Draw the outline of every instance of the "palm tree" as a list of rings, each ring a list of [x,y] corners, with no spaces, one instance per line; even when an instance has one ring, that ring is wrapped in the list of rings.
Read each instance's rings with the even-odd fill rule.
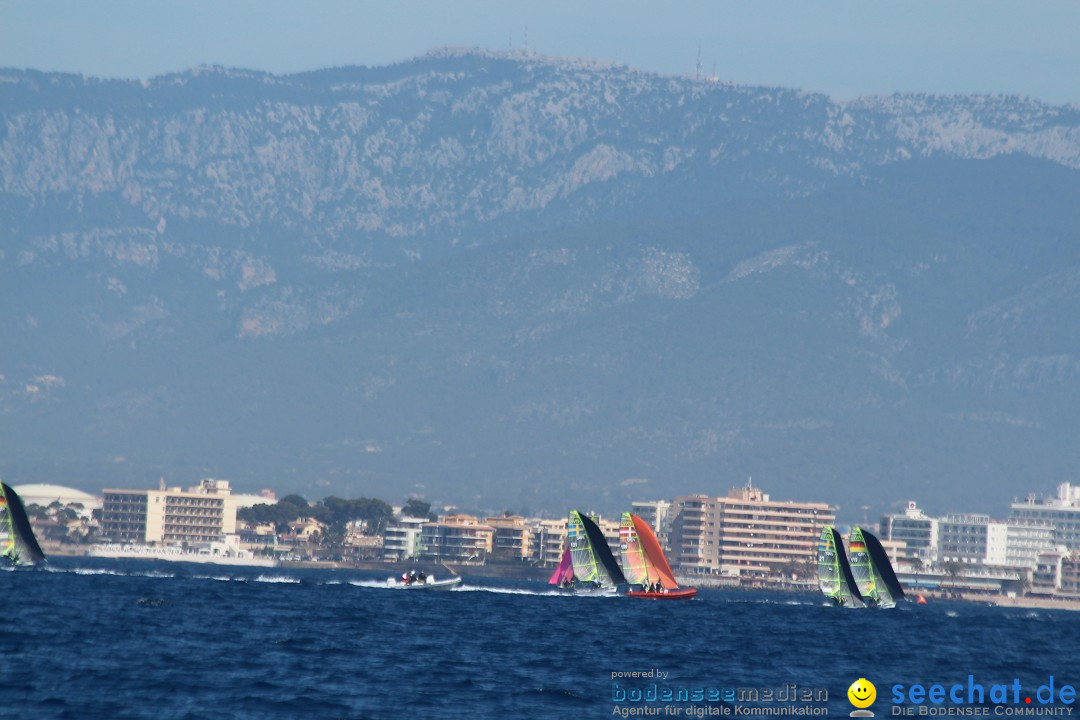
[[[925,569],[925,563],[921,557],[916,556],[910,561],[915,574],[914,588],[918,587],[918,574]]]
[[[779,566],[778,570],[782,580],[785,584],[790,582],[794,579],[797,579],[800,574],[800,562],[793,560],[786,562]]]
[[[947,577],[954,582],[965,574],[965,568],[961,562],[953,560],[945,562],[942,566]],[[957,591],[954,585],[953,589],[954,597]]]
[[[964,575],[964,567],[961,562],[953,560],[945,562],[942,566],[947,576],[953,579],[956,579]]]

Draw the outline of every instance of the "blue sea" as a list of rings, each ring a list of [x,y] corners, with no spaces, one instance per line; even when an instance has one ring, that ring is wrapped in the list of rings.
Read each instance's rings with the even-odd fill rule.
[[[817,596],[704,590],[692,601],[650,601],[620,597],[570,596],[550,592],[543,583],[465,577],[462,588],[447,592],[411,592],[385,588],[386,572],[236,568],[159,562],[57,558],[44,569],[2,571],[4,621],[0,629],[0,718],[503,718],[727,717],[792,711],[846,717],[853,710],[846,689],[860,677],[875,684],[878,697],[870,708],[878,718],[928,708],[986,712],[990,716],[1076,707],[1062,702],[1061,687],[1080,685],[1080,613],[1005,608],[950,602],[906,603],[890,611],[832,609]],[[893,703],[893,686],[935,686],[956,689],[963,702]],[[1009,686],[1007,702],[990,702],[993,685]],[[1045,696],[1052,676],[1054,701],[1044,706],[1035,693]],[[1023,689],[1014,704],[1013,684]]]

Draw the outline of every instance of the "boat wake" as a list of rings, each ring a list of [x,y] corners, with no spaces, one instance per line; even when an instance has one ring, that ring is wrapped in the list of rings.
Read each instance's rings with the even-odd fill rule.
[[[459,589],[460,592],[486,592],[495,594],[518,595],[553,596],[561,594],[556,591],[537,591],[525,589],[508,588],[504,588],[484,586],[462,585]]]
[[[348,584],[356,587],[386,589],[394,589],[385,580],[381,581],[375,580],[350,580]]]
[[[107,575],[127,577],[132,575],[130,573],[108,569],[90,568],[56,569],[52,568],[48,568],[48,572],[72,573],[78,575]]]
[[[457,589],[461,592],[486,592],[495,594],[539,596],[548,597],[583,598],[618,598],[619,594],[612,592],[601,592],[581,593],[565,592],[557,590],[534,590],[515,588],[507,588],[484,586],[464,585]]]
[[[290,576],[278,575],[259,575],[254,578],[254,582],[289,584],[300,584],[302,580]]]

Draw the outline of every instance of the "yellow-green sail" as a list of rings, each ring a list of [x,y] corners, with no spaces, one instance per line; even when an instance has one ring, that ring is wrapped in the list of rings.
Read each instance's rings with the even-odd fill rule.
[[[14,564],[36,564],[45,560],[45,556],[35,537],[26,512],[18,495],[10,486],[0,482],[0,557]]]
[[[831,526],[825,526],[819,540],[817,558],[819,586],[823,594],[838,605],[853,607],[862,605],[862,599],[851,572],[839,533]]]

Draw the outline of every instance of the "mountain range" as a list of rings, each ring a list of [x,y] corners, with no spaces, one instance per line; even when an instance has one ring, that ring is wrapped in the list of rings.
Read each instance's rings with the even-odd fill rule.
[[[750,478],[777,499],[826,500],[859,522],[913,498],[933,511],[977,511],[1003,516],[1011,499],[1073,479],[1080,451],[1080,106],[1053,106],[1022,97],[898,95],[842,102],[802,91],[652,74],[614,65],[530,55],[445,48],[387,68],[344,67],[286,76],[210,66],[143,81],[109,80],[25,70],[0,70],[0,384],[0,472],[7,482],[53,482],[88,489],[193,483],[205,475],[229,478],[242,490],[429,500],[481,511],[564,512],[574,506],[614,514],[634,500],[726,491]]]

